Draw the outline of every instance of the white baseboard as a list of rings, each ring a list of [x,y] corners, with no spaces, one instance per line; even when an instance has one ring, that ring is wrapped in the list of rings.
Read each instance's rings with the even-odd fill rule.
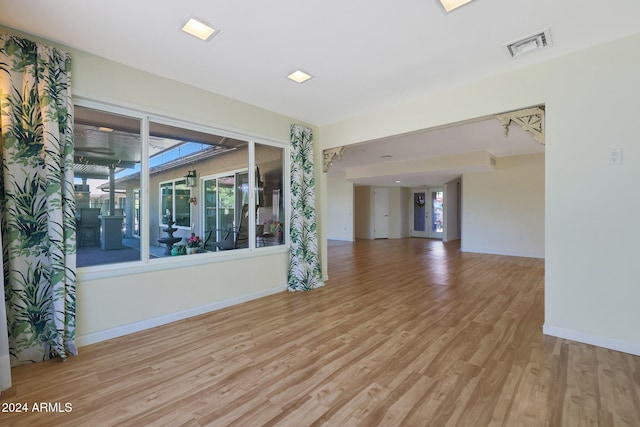
[[[517,252],[487,250],[480,248],[471,248],[462,246],[460,250],[462,252],[495,255],[518,257],[532,258],[545,259],[544,254],[539,253]]]
[[[251,294],[244,295],[237,297],[190,309],[153,318],[130,324],[98,332],[77,336],[76,341],[77,346],[80,347],[119,337],[188,318],[235,305],[277,293],[287,291],[286,284],[285,286],[273,288]]]
[[[633,344],[617,340],[599,336],[595,336],[583,333],[578,331],[544,325],[543,328],[543,334],[579,342],[630,354],[640,356],[640,345]]]
[[[8,389],[12,386],[11,373],[11,367],[10,356],[7,354],[0,357],[0,391]]]

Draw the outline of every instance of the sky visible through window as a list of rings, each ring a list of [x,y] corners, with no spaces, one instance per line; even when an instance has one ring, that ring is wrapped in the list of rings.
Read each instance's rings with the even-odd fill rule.
[[[149,164],[150,169],[176,160],[183,157],[205,150],[211,146],[201,143],[185,142],[187,143],[181,143],[170,149],[150,157]],[[99,187],[105,184],[105,179],[90,179],[86,180],[90,188],[91,195],[102,195],[105,193]],[[126,168],[119,171],[115,174],[115,178],[117,179],[140,173],[141,169],[140,163],[136,163],[133,168]],[[82,179],[77,177],[73,179],[76,184],[82,183]]]
[[[200,143],[186,142],[149,158],[149,169],[174,161],[178,159],[207,149],[210,145]],[[125,169],[115,174],[116,178],[121,178],[135,173],[139,173],[141,168],[139,163],[137,163],[134,168]]]

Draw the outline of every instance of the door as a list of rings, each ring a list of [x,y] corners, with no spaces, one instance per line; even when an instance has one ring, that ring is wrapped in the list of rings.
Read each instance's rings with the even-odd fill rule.
[[[428,237],[427,228],[428,208],[426,194],[426,189],[415,189],[412,193],[412,226],[411,237],[421,237],[425,238]]]
[[[203,218],[203,235],[208,236],[210,231],[218,230],[216,235],[211,241],[213,242],[218,241],[221,237],[222,230],[235,225],[235,175],[215,177],[203,179],[203,194],[202,198],[205,202],[202,204]]]
[[[429,188],[427,192],[428,197],[426,205],[428,206],[427,237],[431,238],[442,239],[445,225],[444,220],[444,193],[442,187],[435,187],[433,188]]]
[[[386,188],[375,188],[374,193],[374,239],[385,239],[389,237],[389,190]]]

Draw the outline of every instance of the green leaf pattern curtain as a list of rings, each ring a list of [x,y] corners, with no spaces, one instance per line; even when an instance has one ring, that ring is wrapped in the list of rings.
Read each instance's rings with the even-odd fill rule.
[[[77,354],[75,342],[75,250],[75,206],[73,188],[73,127],[70,78],[71,61],[68,54],[47,46],[0,32],[0,133],[2,169],[2,181],[0,185],[0,216],[2,231],[6,307],[11,361],[12,366],[43,360],[58,356],[65,359],[68,354]]]
[[[304,291],[313,289],[324,285],[321,272],[318,254],[318,245],[315,210],[315,179],[312,130],[294,123],[291,127],[291,199],[292,209],[290,225],[290,259],[288,277],[288,291]]]

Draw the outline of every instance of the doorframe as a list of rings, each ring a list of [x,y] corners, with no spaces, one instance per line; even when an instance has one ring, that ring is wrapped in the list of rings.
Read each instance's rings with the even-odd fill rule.
[[[446,199],[445,188],[444,184],[439,186],[434,186],[428,187],[426,192],[428,201],[426,204],[428,207],[427,212],[427,218],[428,220],[426,225],[427,231],[427,237],[433,239],[444,240],[445,233],[447,225],[446,216]],[[433,221],[434,215],[433,205],[433,201],[432,197],[434,192],[441,192],[443,201],[442,206],[442,221],[443,223],[442,228],[443,232],[436,232],[432,230]]]

